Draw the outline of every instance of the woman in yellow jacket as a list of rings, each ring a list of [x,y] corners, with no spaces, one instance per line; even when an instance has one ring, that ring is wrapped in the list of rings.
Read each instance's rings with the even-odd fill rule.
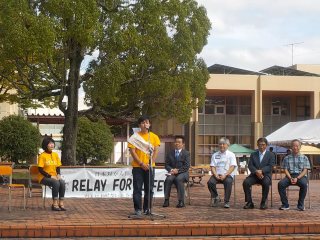
[[[38,160],[39,175],[38,178],[40,184],[46,185],[52,188],[52,200],[53,198],[52,209],[54,211],[66,211],[65,207],[63,202],[65,193],[65,184],[64,180],[60,177],[60,171],[61,161],[57,153],[52,151],[54,149],[55,143],[53,139],[49,137],[45,137],[43,140],[42,145],[44,152],[39,155]]]

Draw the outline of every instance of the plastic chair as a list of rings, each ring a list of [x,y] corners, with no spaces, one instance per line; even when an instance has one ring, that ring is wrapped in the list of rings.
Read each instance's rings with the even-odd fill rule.
[[[308,208],[311,209],[311,205],[310,192],[310,181],[309,183],[310,175],[308,170],[307,175],[307,188],[308,204]],[[299,191],[300,189],[300,187],[296,185],[289,185],[286,190],[287,194],[287,197],[289,197],[289,192],[292,191]],[[292,187],[299,187],[294,189]]]
[[[29,184],[28,182],[29,196],[31,199],[32,195],[32,189],[35,188],[41,188],[41,193],[43,200],[43,208],[45,208],[46,192],[46,185],[43,185],[38,182],[38,178],[39,170],[37,165],[30,165],[29,168]]]
[[[12,184],[12,177],[13,169],[11,166],[5,165],[0,165],[0,175],[3,177],[7,177],[9,178],[9,182],[4,186],[7,186],[9,190],[9,204],[8,209],[9,207],[9,211],[11,211],[12,198],[12,194],[11,193],[12,189],[23,189],[23,193],[24,201],[23,200],[24,205],[24,209],[26,209],[26,201],[25,192],[25,188],[24,184]]]

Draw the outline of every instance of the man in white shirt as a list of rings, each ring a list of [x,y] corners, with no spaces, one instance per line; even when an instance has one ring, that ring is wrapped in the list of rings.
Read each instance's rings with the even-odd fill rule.
[[[211,194],[211,207],[217,207],[220,200],[216,187],[216,183],[223,183],[224,187],[224,208],[230,208],[229,200],[231,195],[232,188],[232,184],[234,179],[235,172],[237,165],[235,154],[229,151],[228,148],[231,142],[226,138],[221,138],[219,141],[219,151],[213,154],[211,161],[211,165],[210,163],[212,175],[208,182],[208,188]]]

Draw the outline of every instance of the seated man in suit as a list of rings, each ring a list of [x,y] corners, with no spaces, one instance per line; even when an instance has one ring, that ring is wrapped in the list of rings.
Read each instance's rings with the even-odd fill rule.
[[[266,204],[272,179],[272,168],[274,164],[275,160],[275,155],[266,150],[268,143],[267,138],[259,138],[257,142],[258,150],[250,155],[250,159],[249,162],[248,167],[251,173],[243,182],[243,188],[245,195],[245,201],[247,202],[243,209],[254,209],[254,204],[252,201],[251,190],[251,186],[255,184],[262,184],[262,197],[260,205],[260,209],[264,210],[267,209],[267,204]]]
[[[232,184],[234,179],[235,171],[237,167],[237,163],[236,159],[235,154],[229,151],[228,148],[230,144],[229,140],[226,138],[221,138],[219,141],[219,151],[213,154],[211,160],[211,167],[212,175],[207,184],[209,190],[211,194],[211,207],[217,207],[220,200],[217,192],[216,185],[218,183],[223,183],[224,187],[224,208],[230,208],[229,201],[231,195],[232,189]]]
[[[278,182],[278,190],[281,200],[282,204],[279,210],[288,210],[289,208],[288,200],[286,194],[286,188],[290,185],[296,185],[300,187],[298,204],[296,209],[299,211],[305,211],[304,204],[304,200],[306,196],[308,183],[307,178],[307,172],[310,167],[310,163],[308,159],[304,154],[300,154],[301,142],[296,139],[291,142],[292,153],[286,156],[283,161],[282,166],[285,172],[286,177]]]
[[[175,136],[175,149],[169,152],[166,157],[165,162],[165,168],[168,172],[166,179],[164,183],[164,194],[165,199],[163,207],[169,207],[169,201],[171,189],[172,184],[175,184],[178,192],[178,205],[175,207],[180,208],[185,207],[184,200],[185,193],[184,184],[186,182],[189,180],[190,154],[187,150],[183,149],[184,145],[184,136]]]

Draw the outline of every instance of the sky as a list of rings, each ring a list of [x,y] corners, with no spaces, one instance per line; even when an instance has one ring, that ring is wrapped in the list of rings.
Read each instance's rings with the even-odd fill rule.
[[[244,0],[197,0],[198,4],[205,7],[212,26],[207,44],[204,48],[200,55],[205,61],[208,67],[214,64],[221,64],[251,70],[258,71],[276,65],[287,67],[292,65],[292,45],[293,43],[293,64],[320,64],[320,0]]]

